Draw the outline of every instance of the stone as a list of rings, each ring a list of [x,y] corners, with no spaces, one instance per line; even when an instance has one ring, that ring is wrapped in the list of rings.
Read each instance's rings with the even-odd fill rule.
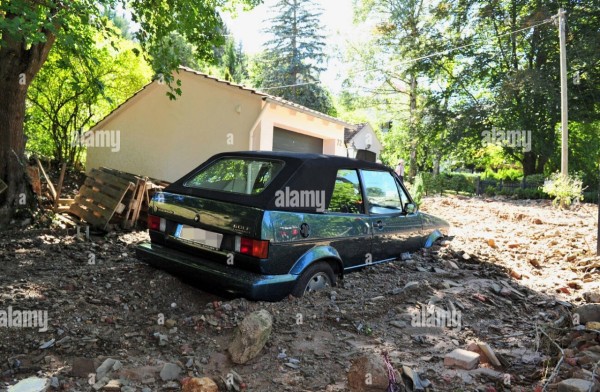
[[[99,379],[98,380],[102,378],[106,375],[112,370],[114,365],[117,361],[117,360],[111,358],[107,358],[96,370],[96,379]]]
[[[179,379],[178,378],[181,372],[181,368],[177,365],[172,363],[165,363],[163,367],[160,372],[160,376],[163,381],[167,381]]]
[[[351,392],[368,392],[383,391],[387,389],[389,383],[387,373],[387,369],[383,358],[378,355],[370,354],[368,355],[362,356],[353,360],[347,376],[348,378],[348,387]]]
[[[600,304],[592,303],[594,304],[586,304],[578,307],[574,312],[579,315],[579,324],[585,324],[591,321],[600,321]]]
[[[218,387],[216,383],[211,379],[207,377],[199,378],[193,378],[186,379],[182,382],[183,386],[182,392],[218,392]]]
[[[496,367],[500,367],[501,365],[500,361],[499,361],[491,347],[488,344],[484,343],[478,343],[478,346],[489,361],[492,365]]]
[[[600,303],[600,292],[585,292],[583,295],[584,299],[589,303]]]
[[[467,370],[471,370],[477,367],[479,363],[480,359],[480,355],[476,353],[469,351],[461,349],[456,349],[444,356],[444,366],[449,367],[456,367],[461,368]]]
[[[71,372],[74,377],[88,378],[89,374],[96,373],[96,369],[97,365],[93,359],[80,357],[73,358],[72,370]]]
[[[116,379],[113,379],[109,381],[102,389],[104,391],[118,392],[121,391],[121,383],[120,381]]]
[[[177,323],[175,320],[171,319],[167,319],[165,322],[165,327],[167,327],[169,329],[173,328]]]
[[[593,386],[592,382],[585,380],[572,378],[559,382],[557,392],[594,392],[598,390],[596,388],[592,388]]]
[[[46,378],[34,377],[30,377],[20,381],[13,386],[8,387],[7,392],[42,392],[47,390],[50,385],[50,379]]]
[[[596,321],[590,321],[585,324],[585,328],[589,330],[600,330],[600,322]]]
[[[233,362],[239,364],[244,364],[258,355],[263,348],[270,336],[272,329],[273,320],[271,314],[266,310],[262,309],[251,313],[245,317],[235,330],[233,339],[228,347],[228,351]]]

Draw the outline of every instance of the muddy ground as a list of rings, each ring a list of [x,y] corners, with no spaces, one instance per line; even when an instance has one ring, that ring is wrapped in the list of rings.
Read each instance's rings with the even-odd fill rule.
[[[444,218],[453,225],[449,238],[433,247],[388,264],[376,265],[345,277],[340,287],[300,299],[290,298],[278,303],[253,302],[242,299],[224,298],[136,260],[134,245],[148,238],[146,232],[114,232],[104,236],[94,235],[88,240],[75,237],[74,230],[43,229],[0,232],[0,309],[47,310],[49,329],[0,327],[0,391],[29,376],[49,377],[58,389],[72,391],[92,391],[90,375],[107,357],[121,361],[122,367],[111,374],[122,385],[112,390],[137,391],[179,390],[182,377],[210,377],[221,385],[232,370],[240,375],[248,391],[346,391],[351,362],[366,353],[378,355],[387,352],[395,369],[409,367],[431,382],[435,391],[483,390],[532,390],[548,384],[548,390],[555,390],[558,380],[592,372],[591,364],[563,361],[553,379],[549,380],[560,354],[542,331],[561,342],[570,327],[571,309],[600,291],[600,260],[596,254],[597,211],[594,205],[582,205],[575,211],[554,210],[548,201],[519,201],[448,196],[426,198],[422,210]],[[232,364],[226,351],[236,325],[250,312],[266,308],[274,316],[273,333],[260,355],[244,365]],[[503,362],[497,367],[484,360],[475,371],[445,368],[444,356],[456,348],[464,348],[475,342],[486,342]],[[451,312],[459,323],[432,324],[421,316],[429,304]],[[164,363],[174,363],[184,370],[176,380],[164,382],[158,374]]]

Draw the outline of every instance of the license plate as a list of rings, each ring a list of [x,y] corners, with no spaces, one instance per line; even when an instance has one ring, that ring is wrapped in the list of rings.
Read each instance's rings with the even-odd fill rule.
[[[213,249],[219,249],[221,245],[223,234],[213,232],[202,229],[180,224],[179,224],[176,230],[175,235],[177,238],[188,241],[194,244],[199,245]]]

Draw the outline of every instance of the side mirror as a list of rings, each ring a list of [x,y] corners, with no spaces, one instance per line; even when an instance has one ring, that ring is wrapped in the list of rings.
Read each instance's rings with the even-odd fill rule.
[[[407,203],[404,208],[404,212],[407,214],[412,214],[416,212],[417,210],[417,206],[413,203]]]

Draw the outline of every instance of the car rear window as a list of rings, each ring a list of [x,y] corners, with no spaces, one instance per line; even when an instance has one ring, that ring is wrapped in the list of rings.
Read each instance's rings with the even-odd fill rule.
[[[239,194],[254,195],[261,193],[277,175],[284,165],[283,161],[268,160],[248,158],[230,157],[224,157],[219,159],[195,174],[190,179],[185,182],[184,186]]]

